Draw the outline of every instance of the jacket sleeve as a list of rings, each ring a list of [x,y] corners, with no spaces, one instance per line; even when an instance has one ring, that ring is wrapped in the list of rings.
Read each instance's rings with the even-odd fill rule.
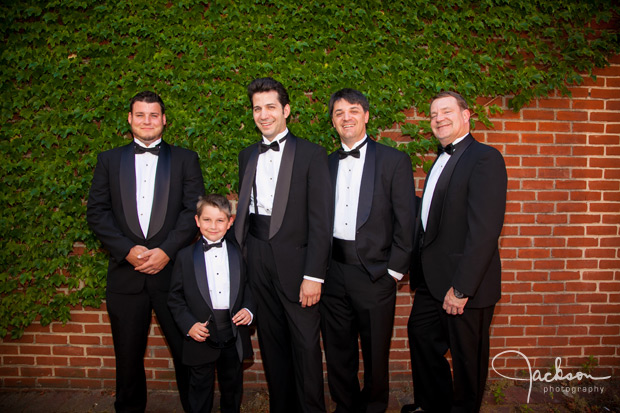
[[[413,178],[413,172],[410,158],[402,152],[396,165],[391,185],[391,200],[393,211],[393,238],[388,265],[388,269],[402,273],[408,272],[413,248],[413,236],[415,217],[415,190]]]

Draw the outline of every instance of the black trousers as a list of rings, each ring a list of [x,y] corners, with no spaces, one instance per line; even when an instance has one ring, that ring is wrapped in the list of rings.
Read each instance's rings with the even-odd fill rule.
[[[361,265],[345,264],[332,259],[326,278],[320,304],[323,341],[326,357],[330,395],[337,404],[336,413],[351,412],[386,412],[389,400],[389,353],[394,319],[397,283],[390,275],[386,274],[375,282],[371,280],[369,275]],[[360,340],[364,365],[364,385],[361,391],[358,378],[359,364],[358,335]]]
[[[489,331],[495,306],[478,309],[466,308],[462,315],[448,315],[442,307],[443,303],[432,297],[425,284],[417,288],[408,325],[408,333],[411,356],[415,403],[428,411],[437,412],[479,412],[481,404],[488,372],[489,354]],[[449,349],[451,354],[454,380],[452,376],[449,363],[445,357]]]
[[[221,350],[220,355],[215,362],[197,366],[190,366],[190,373],[189,400],[191,413],[209,413],[212,411],[214,396],[215,375],[217,370],[217,376],[220,394],[220,413],[240,413],[241,403],[243,391],[243,369],[235,346],[233,345]]]
[[[181,357],[183,338],[173,319],[167,304],[168,292],[148,288],[148,282],[144,290],[137,294],[121,294],[106,292],[106,304],[111,325],[116,361],[116,390],[115,411],[120,412],[144,412],[147,404],[147,390],[144,363],[144,358],[153,309],[169,346],[174,363],[177,385],[182,404],[185,411],[189,410],[188,394],[189,384],[189,370],[181,361]]]
[[[248,267],[248,277],[257,305],[256,320],[260,351],[269,391],[271,413],[318,412],[325,412],[325,406],[322,361],[320,345],[320,317],[318,305],[302,308],[300,302],[292,302],[287,299],[282,289],[279,279],[287,274],[278,274],[270,243],[248,235],[247,245]]]

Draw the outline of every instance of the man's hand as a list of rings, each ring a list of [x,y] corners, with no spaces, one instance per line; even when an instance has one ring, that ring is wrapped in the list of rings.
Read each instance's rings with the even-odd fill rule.
[[[139,256],[142,253],[148,250],[145,246],[139,245],[135,245],[129,252],[127,256],[125,258],[134,268],[138,267],[146,262],[146,259],[140,259]]]
[[[463,297],[465,298],[460,299],[455,296],[453,287],[451,287],[444,298],[444,302],[442,307],[448,314],[453,315],[459,315],[463,314],[465,306],[468,300],[468,297]]]
[[[300,287],[300,291],[299,300],[302,307],[309,307],[314,305],[318,303],[320,299],[321,293],[322,283],[305,279],[304,279]]]
[[[164,251],[159,248],[147,250],[138,255],[138,259],[145,260],[141,265],[134,268],[137,272],[138,271],[142,272],[146,274],[156,274],[164,268],[168,263],[170,259]]]
[[[191,328],[188,333],[189,336],[196,341],[200,342],[204,342],[210,334],[208,328],[206,327],[208,322],[201,323],[197,322]]]
[[[242,309],[233,316],[232,321],[233,321],[235,325],[239,326],[240,325],[247,325],[251,323],[252,319],[250,312],[246,309],[244,309],[246,308]]]

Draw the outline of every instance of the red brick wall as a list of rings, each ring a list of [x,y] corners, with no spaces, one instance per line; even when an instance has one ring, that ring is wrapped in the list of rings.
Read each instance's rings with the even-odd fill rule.
[[[503,261],[503,298],[497,306],[492,328],[492,357],[505,350],[520,350],[541,373],[550,371],[556,357],[561,357],[564,373],[580,371],[590,356],[597,358],[600,368],[594,370],[597,375],[617,375],[620,371],[620,259],[618,254],[620,214],[620,57],[616,57],[610,67],[595,71],[597,82],[587,79],[582,86],[572,87],[572,99],[556,95],[536,101],[517,113],[505,109],[505,114],[492,116],[493,130],[477,125],[474,137],[497,148],[504,154],[508,169],[509,187],[506,219],[500,244]],[[36,324],[28,328],[21,340],[0,340],[0,383],[4,388],[67,388],[114,389],[114,357],[106,309],[76,308],[72,313],[72,321],[65,326],[55,323],[46,327]],[[410,364],[405,328],[413,298],[404,282],[398,294],[394,337],[392,343],[391,370],[393,387],[410,387]],[[158,327],[153,324],[146,359],[150,389],[173,389],[172,365]],[[246,370],[245,383],[247,388],[266,387],[256,341],[256,362]],[[502,374],[513,377],[526,368],[524,360],[518,357],[496,359],[495,366]],[[418,169],[415,178],[419,196],[423,185],[424,173]],[[399,130],[388,130],[383,135],[400,139]],[[498,98],[492,102],[506,109],[506,98]],[[422,119],[411,109],[408,120],[414,122]],[[489,377],[499,377],[492,371]],[[490,103],[482,98],[479,103]]]

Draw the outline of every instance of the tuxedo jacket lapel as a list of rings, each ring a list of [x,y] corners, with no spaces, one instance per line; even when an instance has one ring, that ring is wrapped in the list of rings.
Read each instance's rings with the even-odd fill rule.
[[[376,162],[376,143],[368,137],[365,139],[368,139],[366,153],[362,175],[356,222],[356,229],[358,230],[365,224],[369,217],[371,212],[374,189]]]
[[[213,309],[213,304],[210,296],[206,270],[204,252],[202,247],[202,243],[199,239],[199,241],[195,243],[193,252],[194,274],[195,272],[196,281],[201,295],[207,304],[210,309]]]
[[[118,177],[119,181],[121,195],[122,207],[127,224],[129,228],[134,234],[140,238],[145,238],[140,226],[137,209],[136,198],[136,184],[135,161],[135,156],[132,143],[123,148],[121,155],[120,168]]]
[[[159,154],[156,173],[154,193],[153,204],[149,225],[148,233],[146,238],[149,239],[160,231],[163,226],[166,217],[170,186],[171,158],[169,145],[162,141]]]
[[[429,212],[428,220],[424,240],[424,244],[427,245],[434,240],[437,234],[438,225],[440,221],[443,210],[443,206],[448,187],[455,168],[461,156],[464,154],[468,147],[473,141],[473,137],[469,135],[457,145],[458,149],[450,158],[446,165],[437,182],[433,195]]]
[[[258,151],[258,145],[256,145],[245,167],[244,175],[242,178],[241,189],[237,206],[237,216],[236,223],[234,227],[235,237],[239,245],[243,245],[242,241],[244,240],[248,225],[247,218],[249,207],[251,194],[255,177],[259,152]]]
[[[284,215],[289,197],[296,146],[296,138],[289,132],[287,136],[286,143],[283,152],[279,170],[274,198],[272,215],[270,223],[269,234],[270,239],[278,232],[282,224]]]

